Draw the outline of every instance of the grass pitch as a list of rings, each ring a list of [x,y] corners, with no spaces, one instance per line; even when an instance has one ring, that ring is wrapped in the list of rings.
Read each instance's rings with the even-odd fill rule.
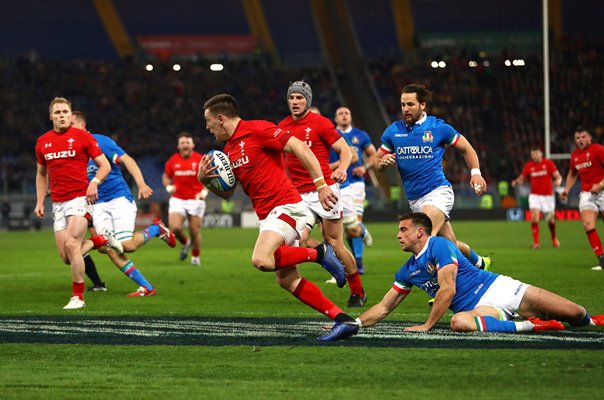
[[[275,284],[273,274],[256,271],[249,262],[257,231],[253,229],[203,230],[202,267],[178,261],[178,252],[156,239],[130,257],[159,292],[151,298],[126,298],[137,286],[121,274],[102,254],[92,253],[109,291],[105,293],[86,293],[87,308],[70,312],[62,310],[70,294],[70,272],[58,259],[51,231],[0,233],[0,398],[135,398],[163,396],[167,398],[293,398],[391,398],[399,396],[422,398],[580,398],[599,397],[596,384],[604,371],[604,331],[599,327],[581,331],[564,332],[552,339],[557,345],[545,351],[522,343],[543,338],[535,334],[504,336],[488,335],[491,341],[518,341],[506,346],[465,344],[461,338],[453,338],[451,347],[433,344],[446,330],[447,315],[440,329],[409,345],[411,336],[399,333],[404,325],[423,321],[428,314],[427,296],[415,289],[384,324],[342,343],[317,345],[314,338],[328,320],[302,304]],[[546,225],[541,224],[542,249],[532,252],[529,223],[455,221],[457,237],[471,244],[479,254],[493,256],[495,271],[553,291],[584,305],[593,314],[604,314],[603,273],[589,270],[596,262],[579,222],[557,222],[561,249],[552,249]],[[396,237],[397,223],[369,224],[375,244],[366,251],[364,285],[369,297],[368,306],[375,304],[390,287],[395,272],[409,255],[400,251]],[[171,321],[173,331],[182,329],[181,341],[172,345],[107,335],[103,341],[90,344],[115,321],[131,320],[138,328],[159,319]],[[350,292],[322,283],[330,276],[316,264],[306,264],[300,267],[302,275],[318,284],[335,303],[344,306]],[[65,315],[62,340],[30,331],[43,330],[42,319],[60,321]],[[77,336],[71,322],[101,321]],[[247,332],[250,321],[276,321],[273,327],[262,326]],[[175,329],[181,321],[203,321],[203,334],[197,325]],[[591,349],[582,351],[568,339],[580,337]],[[224,328],[227,320],[243,321],[247,324]],[[386,345],[375,347],[382,335],[389,338]],[[354,317],[367,308],[348,310]],[[171,336],[160,331],[157,336],[166,340]],[[292,342],[284,339],[283,333],[292,334]],[[255,341],[255,336],[264,334],[264,341]],[[14,320],[29,321],[15,325]],[[230,341],[217,340],[226,335]],[[202,341],[204,335],[213,340]]]

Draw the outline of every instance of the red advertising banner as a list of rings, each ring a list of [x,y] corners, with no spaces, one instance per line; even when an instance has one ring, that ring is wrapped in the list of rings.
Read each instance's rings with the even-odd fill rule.
[[[145,52],[149,53],[161,58],[168,58],[174,55],[215,54],[251,54],[256,48],[258,43],[256,37],[249,35],[147,35],[136,37],[139,43]]]

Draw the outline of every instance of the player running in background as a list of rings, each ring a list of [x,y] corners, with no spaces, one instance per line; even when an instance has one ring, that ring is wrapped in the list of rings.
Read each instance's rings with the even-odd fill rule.
[[[485,192],[487,185],[481,174],[477,153],[467,139],[444,121],[427,115],[425,111],[427,103],[431,98],[431,92],[422,84],[409,84],[403,88],[401,98],[401,108],[404,119],[393,123],[384,131],[381,139],[382,145],[377,152],[378,168],[381,172],[388,167],[396,164],[412,211],[425,213],[430,217],[435,234],[446,238],[457,244],[461,252],[476,266],[482,269],[489,269],[491,262],[490,257],[480,257],[466,244],[457,240],[451,224],[449,215],[454,203],[454,194],[451,184],[446,178],[443,171],[443,156],[447,146],[452,146],[462,153],[471,175],[470,184],[477,196]]]
[[[462,332],[506,332],[510,333],[526,331],[563,330],[564,326],[560,321],[566,322],[573,326],[604,325],[604,315],[590,317],[585,308],[552,292],[519,281],[512,278],[475,268],[451,241],[445,238],[430,235],[432,224],[430,218],[425,213],[409,213],[400,217],[397,237],[402,250],[413,254],[395,275],[394,283],[381,301],[362,314],[354,323],[336,323],[329,334],[322,336],[320,340],[336,340],[355,334],[360,328],[373,326],[386,317],[407,297],[414,285],[435,299],[431,312],[423,324],[404,328],[405,331],[425,332],[431,330],[449,309],[454,313],[450,323],[452,330]]]
[[[530,151],[531,160],[525,164],[520,175],[511,182],[513,187],[523,184],[527,179],[530,180],[530,185],[529,206],[531,217],[531,227],[533,242],[532,249],[540,249],[539,230],[539,221],[542,212],[550,230],[552,244],[555,249],[561,246],[556,236],[555,211],[555,197],[553,189],[553,185],[560,186],[562,181],[562,177],[553,161],[543,157],[543,153],[539,147],[532,147]]]
[[[98,186],[107,176],[110,170],[109,163],[93,137],[87,132],[71,126],[71,103],[64,97],[54,97],[49,106],[49,116],[54,128],[38,138],[35,149],[37,160],[36,187],[37,200],[34,212],[37,217],[42,219],[45,215],[44,202],[50,182],[50,195],[52,200],[53,224],[56,245],[60,256],[64,263],[70,265],[72,278],[72,294],[68,303],[63,309],[78,309],[86,306],[83,297],[85,268],[83,256],[92,249],[108,244],[108,238],[100,235],[92,237],[89,241],[84,239],[92,204],[98,200]],[[99,168],[89,184],[86,173],[86,168],[90,158]],[[115,246],[113,238],[109,238]]]
[[[197,178],[197,171],[202,155],[194,150],[195,144],[192,136],[186,132],[181,132],[177,138],[177,144],[178,152],[172,155],[165,164],[162,180],[167,192],[171,194],[169,205],[169,227],[183,247],[179,257],[182,262],[187,258],[189,250],[191,250],[191,265],[200,266],[201,228],[206,207],[205,199],[208,192]],[[185,217],[189,227],[189,239],[185,234],[183,230]]]
[[[361,282],[354,257],[344,244],[343,239],[342,206],[339,199],[331,210],[324,209],[320,203],[317,188],[324,184],[329,186],[334,193],[339,197],[338,183],[343,183],[346,179],[346,172],[352,157],[352,153],[344,138],[339,134],[330,120],[320,115],[310,111],[312,100],[312,90],[309,84],[303,81],[296,81],[289,86],[287,93],[287,100],[291,114],[279,123],[279,128],[306,143],[319,161],[324,181],[313,179],[298,158],[291,154],[285,154],[285,160],[288,172],[294,185],[311,210],[306,225],[313,226],[321,219],[323,238],[333,246],[338,257],[343,263],[347,274],[346,278],[351,292],[347,305],[349,307],[362,307],[366,301],[366,295]],[[332,172],[329,165],[329,152],[333,148],[339,155],[341,164]],[[303,244],[310,233],[310,229],[305,229],[302,240]]]
[[[560,195],[560,199],[565,200],[578,177],[581,181],[581,189],[579,201],[579,209],[585,231],[591,247],[599,262],[592,270],[601,271],[604,266],[604,253],[601,240],[596,230],[596,225],[599,213],[604,217],[604,146],[592,142],[591,132],[579,126],[574,133],[576,148],[571,154],[570,165],[566,180],[564,191]]]
[[[174,248],[175,242],[174,235],[159,221],[155,222],[140,232],[134,232],[137,209],[131,191],[122,174],[121,165],[125,167],[135,180],[138,190],[138,198],[147,200],[153,194],[153,190],[146,184],[143,176],[135,160],[131,157],[112,139],[103,134],[91,134],[97,141],[102,151],[110,162],[111,170],[104,182],[98,187],[98,200],[93,208],[93,225],[96,232],[100,232],[107,237],[114,236],[120,242],[124,252],[133,252],[144,245],[153,237],[158,237]],[[107,254],[116,267],[140,287],[134,292],[127,295],[131,297],[141,297],[155,295],[157,290],[148,282],[138,268],[125,254],[108,249]],[[72,111],[72,125],[86,131],[86,117],[81,111]],[[96,165],[90,161],[88,165],[88,175],[91,180],[97,169]]]
[[[315,180],[320,202],[325,209],[333,208],[338,198],[326,184],[318,161],[307,146],[288,132],[277,128],[272,122],[258,120],[248,121],[240,119],[237,101],[231,95],[221,94],[208,99],[204,105],[204,116],[207,128],[218,141],[226,141],[224,151],[228,156],[236,178],[249,198],[260,221],[259,225],[260,231],[252,255],[252,264],[261,271],[273,271],[279,285],[305,304],[337,322],[353,321],[353,319],[327,298],[315,284],[300,276],[297,263],[317,262],[336,278],[340,287],[346,284],[345,272],[330,243],[323,243],[315,248],[296,247],[306,221],[307,206],[288,177],[283,165],[283,152],[292,153],[298,157],[308,174]],[[205,182],[217,176],[211,166],[212,157],[203,155],[199,169],[199,180]],[[206,186],[221,198],[231,198],[236,187],[225,193]]]
[[[374,165],[376,158],[376,150],[372,143],[368,134],[362,130],[352,126],[352,119],[350,110],[346,107],[340,107],[336,110],[335,119],[336,127],[338,131],[351,145],[354,152],[359,156],[357,162],[352,162],[347,171],[347,180],[350,184],[349,189],[351,195],[354,203],[356,217],[361,225],[361,229],[365,232],[360,236],[348,236],[347,240],[356,260],[357,268],[360,274],[364,273],[363,255],[364,251],[364,245],[371,246],[373,241],[370,233],[362,223],[364,212],[364,204],[366,196],[365,189],[365,173]],[[362,160],[364,155],[366,156],[366,161]]]

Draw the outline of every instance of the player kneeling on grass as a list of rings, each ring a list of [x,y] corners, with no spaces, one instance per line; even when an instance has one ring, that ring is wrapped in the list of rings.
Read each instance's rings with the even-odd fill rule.
[[[357,333],[360,327],[373,326],[390,314],[406,297],[413,286],[417,286],[436,300],[427,319],[423,324],[405,328],[405,331],[426,332],[433,328],[450,308],[454,313],[451,322],[451,329],[460,332],[510,332],[556,330],[563,330],[564,326],[560,321],[566,322],[573,326],[604,325],[604,315],[591,317],[583,307],[549,291],[517,281],[509,277],[474,268],[449,239],[431,235],[432,223],[425,213],[409,213],[399,217],[400,221],[397,238],[403,250],[414,254],[396,273],[394,284],[381,301],[357,318],[355,323],[335,324],[329,334],[323,336],[320,340],[337,340]],[[518,323],[514,318],[523,318]]]

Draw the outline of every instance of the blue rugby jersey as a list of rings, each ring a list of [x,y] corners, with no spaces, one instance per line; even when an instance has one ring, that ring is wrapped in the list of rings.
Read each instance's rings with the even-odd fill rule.
[[[452,126],[432,116],[428,116],[411,127],[405,125],[404,121],[400,120],[393,123],[385,130],[381,138],[381,150],[388,154],[395,154],[397,166],[407,198],[411,200],[417,200],[440,186],[452,186],[444,175],[442,162],[445,149],[445,145],[455,145],[461,136]]]
[[[118,159],[126,153],[115,141],[105,135],[97,134],[92,134],[97,141],[101,149],[110,162],[111,168],[110,172],[107,177],[98,188],[98,199],[97,203],[106,202],[121,197],[126,197],[129,201],[133,201],[133,196],[127,183],[124,179]],[[94,177],[98,169],[93,160],[89,160],[87,171],[89,182]]]
[[[427,244],[417,256],[413,255],[399,270],[395,275],[395,280],[392,287],[400,293],[408,294],[413,286],[417,286],[433,298],[439,289],[437,274],[438,270],[448,264],[455,264],[458,268],[456,280],[456,292],[449,308],[455,313],[474,309],[477,303],[498,276],[498,274],[479,269],[472,265],[450,240],[437,236],[433,236],[428,239]]]

